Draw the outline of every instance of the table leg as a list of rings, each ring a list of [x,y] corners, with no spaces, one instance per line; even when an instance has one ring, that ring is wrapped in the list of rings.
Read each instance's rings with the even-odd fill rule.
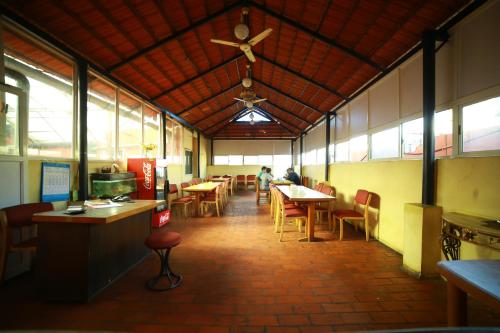
[[[300,241],[314,242],[315,241],[321,241],[321,239],[317,238],[314,236],[315,216],[315,202],[308,203],[307,223],[306,227],[307,237],[299,240]]]
[[[467,326],[467,294],[449,281],[447,283],[447,318],[449,327],[462,326]]]
[[[200,217],[201,216],[200,211],[200,192],[194,192],[195,196],[195,203],[194,201],[195,208],[194,206],[195,211],[195,215],[196,217]]]

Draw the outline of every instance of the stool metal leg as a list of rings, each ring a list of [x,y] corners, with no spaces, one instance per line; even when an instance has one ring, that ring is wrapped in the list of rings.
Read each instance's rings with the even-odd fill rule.
[[[170,268],[169,261],[169,255],[171,249],[159,250],[153,250],[157,253],[160,259],[161,266],[159,274],[155,277],[149,280],[146,285],[148,289],[155,291],[164,291],[176,288],[182,283],[183,277],[172,272]],[[159,288],[155,287],[157,283],[161,280],[162,277],[167,277],[170,283],[168,287],[163,288]]]

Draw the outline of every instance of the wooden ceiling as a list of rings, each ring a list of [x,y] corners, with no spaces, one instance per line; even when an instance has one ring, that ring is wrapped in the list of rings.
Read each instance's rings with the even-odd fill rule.
[[[295,138],[327,112],[346,101],[364,85],[381,73],[418,43],[424,30],[437,28],[472,1],[468,0],[306,0],[255,0],[251,1],[217,0],[164,1],[142,0],[91,0],[87,1],[25,0],[3,0],[4,11],[13,12],[66,45],[113,77],[119,80],[156,104],[179,116],[209,137],[220,138],[236,137],[241,138],[264,137]],[[232,31],[239,22],[242,5],[249,7],[250,36],[254,36],[267,28],[273,28],[272,34],[251,49],[257,59],[252,68],[254,89],[258,97],[268,99],[258,105],[262,112],[272,119],[273,123],[235,123],[237,116],[245,112],[244,104],[234,100],[241,92],[247,59],[239,49],[209,42],[211,38],[238,42]]]

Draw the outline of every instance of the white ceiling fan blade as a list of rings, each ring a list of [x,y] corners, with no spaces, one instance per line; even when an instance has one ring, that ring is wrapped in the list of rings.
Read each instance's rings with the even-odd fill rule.
[[[234,99],[239,101],[246,102],[244,99],[234,97]]]
[[[244,52],[247,57],[251,62],[255,62],[256,60],[256,59],[253,54],[250,47],[244,49]]]
[[[210,39],[210,41],[214,43],[226,45],[239,48],[241,46],[238,43],[227,41],[215,39]]]
[[[267,100],[267,98],[264,98],[260,99],[254,100],[252,101],[254,104],[262,102]]]
[[[270,35],[273,29],[272,28],[268,28],[259,34],[248,41],[248,44],[252,46],[256,45],[258,43]]]

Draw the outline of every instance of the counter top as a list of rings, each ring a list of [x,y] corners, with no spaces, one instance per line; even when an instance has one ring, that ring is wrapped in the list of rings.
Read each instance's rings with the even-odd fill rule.
[[[74,215],[63,214],[67,211],[53,211],[33,214],[32,221],[40,223],[73,223],[96,224],[102,224],[111,223],[130,216],[150,210],[160,205],[165,204],[165,200],[135,200],[132,202],[123,202],[121,207],[103,208],[90,208],[89,206],[84,214]]]

